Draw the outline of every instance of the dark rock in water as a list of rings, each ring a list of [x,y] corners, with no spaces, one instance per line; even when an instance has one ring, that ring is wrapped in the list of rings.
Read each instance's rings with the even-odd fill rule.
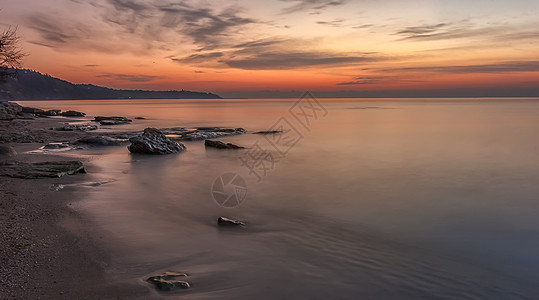
[[[55,130],[60,131],[88,131],[97,130],[98,128],[98,126],[97,125],[85,124],[69,124],[64,126],[55,128]]]
[[[21,113],[17,114],[17,119],[30,120],[34,120],[36,119],[36,115],[31,113]]]
[[[141,117],[135,117],[135,119],[140,120],[144,120],[147,118]]]
[[[187,277],[187,274],[183,273],[171,272],[166,272],[162,274],[154,276],[148,278],[147,281],[155,285],[159,290],[166,291],[171,291],[178,288],[185,289],[190,287],[190,285],[187,281],[178,280],[178,278]]]
[[[86,173],[82,162],[78,161],[59,161],[49,162],[27,163],[16,161],[5,161],[0,163],[0,176],[5,176],[19,178],[31,179],[55,177],[60,177],[77,173]]]
[[[221,137],[226,136],[242,134],[246,132],[244,128],[228,128],[206,127],[200,127],[195,130],[187,130],[180,133],[182,136],[181,140],[187,140],[191,141],[196,140],[203,140]],[[172,131],[170,133],[174,134],[176,132]]]
[[[26,114],[32,114],[40,116],[54,116],[61,115],[61,110],[53,109],[45,111],[45,110],[37,108],[27,107],[22,107],[22,109],[21,113]]]
[[[16,103],[9,102],[5,101],[1,101],[0,104],[0,120],[12,120],[17,118],[17,114],[22,112],[23,107]]]
[[[61,116],[72,117],[84,117],[86,115],[85,113],[71,110],[63,112],[60,113]]]
[[[85,144],[99,146],[109,146],[122,145],[128,142],[128,140],[126,139],[120,139],[104,136],[94,136],[90,137],[87,137],[80,139],[74,143],[79,144]]]
[[[234,144],[230,143],[224,143],[220,141],[205,140],[205,146],[207,147],[211,147],[219,149],[244,149],[244,147],[238,146]]]
[[[113,116],[109,117],[101,116],[97,116],[95,117],[94,118],[94,122],[98,122],[102,125],[117,125],[126,124],[132,122],[131,120],[124,117]]]
[[[17,153],[13,147],[6,145],[0,145],[0,157],[5,156],[13,156],[17,154]]]
[[[46,112],[42,109],[29,107],[22,107],[22,109],[21,113],[39,114],[43,114]]]
[[[282,133],[282,131],[278,130],[273,130],[269,131],[261,131],[253,132],[253,134],[275,134]]]
[[[69,144],[65,144],[60,142],[53,142],[44,146],[43,149],[58,149],[69,148],[70,146]]]
[[[51,109],[53,110],[48,110],[43,113],[43,115],[48,116],[56,116],[61,115],[61,110],[55,109]]]
[[[221,226],[244,226],[246,225],[242,222],[237,220],[230,219],[225,217],[219,217],[218,220],[218,225]]]
[[[153,128],[146,128],[141,136],[132,137],[128,140],[132,143],[128,148],[131,153],[156,154],[168,154],[175,153],[183,151],[186,148],[183,144],[175,142],[167,138],[162,132],[157,129]]]

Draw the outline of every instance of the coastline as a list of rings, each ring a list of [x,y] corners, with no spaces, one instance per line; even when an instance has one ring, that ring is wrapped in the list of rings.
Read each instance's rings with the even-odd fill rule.
[[[58,178],[26,179],[0,177],[0,225],[1,230],[0,259],[0,299],[71,299],[148,298],[149,289],[136,282],[117,283],[113,284],[107,282],[106,269],[108,254],[99,246],[98,233],[92,231],[92,227],[79,212],[71,208],[71,204],[85,198],[85,189],[76,185],[91,178],[91,174],[75,174]],[[2,157],[2,160],[15,160],[23,162],[33,162],[73,160],[73,157],[65,157],[60,154],[24,153],[42,147],[42,143],[5,143],[1,145],[12,146],[18,154],[10,157]],[[22,122],[25,130],[38,131],[42,129],[61,125],[70,119],[40,118],[36,120],[0,121],[0,132],[21,132],[12,130],[19,127]],[[61,183],[70,185],[61,191],[50,191],[49,186]],[[84,134],[80,132],[53,132],[54,136]],[[80,158],[89,173],[93,170],[91,164]],[[52,141],[43,130],[47,142]]]

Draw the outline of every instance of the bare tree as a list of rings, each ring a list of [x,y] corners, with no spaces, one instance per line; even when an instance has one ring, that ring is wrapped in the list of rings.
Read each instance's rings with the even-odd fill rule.
[[[21,61],[24,56],[26,56],[19,44],[20,44],[20,38],[17,34],[17,27],[9,27],[9,28],[0,33],[0,80],[4,80],[10,77],[15,75],[16,73],[13,69],[21,66]]]

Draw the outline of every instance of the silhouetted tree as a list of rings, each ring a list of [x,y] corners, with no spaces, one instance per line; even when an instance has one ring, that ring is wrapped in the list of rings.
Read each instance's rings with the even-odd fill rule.
[[[16,75],[14,68],[20,67],[22,58],[26,55],[22,50],[19,44],[20,42],[20,38],[17,34],[17,27],[9,27],[9,28],[0,33],[0,80],[4,80],[8,78]]]

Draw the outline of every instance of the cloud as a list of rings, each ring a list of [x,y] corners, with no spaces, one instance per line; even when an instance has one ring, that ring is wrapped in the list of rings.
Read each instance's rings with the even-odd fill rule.
[[[121,81],[140,82],[149,82],[154,80],[160,78],[159,76],[146,75],[138,74],[140,75],[126,74],[102,74],[95,77],[102,78],[108,78]]]
[[[310,12],[310,14],[316,13],[316,11],[325,9],[329,7],[336,6],[340,6],[345,4],[345,0],[282,0],[280,1],[295,3],[295,4],[291,6],[284,9],[282,13],[288,14],[298,12],[300,11],[315,10],[315,12]]]
[[[243,58],[231,59],[223,61],[229,66],[236,68],[251,70],[266,70],[289,69],[327,65],[347,65],[372,62],[381,59],[367,54],[353,55],[348,55],[339,53],[319,52],[263,52],[251,55]]]
[[[183,58],[179,58],[171,57],[171,60],[176,62],[183,63],[203,63],[214,60],[214,59],[223,57],[223,52],[211,52],[209,53],[197,54],[193,54],[189,56]]]
[[[57,45],[66,44],[74,41],[82,37],[90,36],[92,32],[83,26],[79,26],[79,24],[66,24],[59,22],[57,18],[53,18],[45,15],[36,15],[27,16],[26,22],[29,27],[35,30],[40,34],[42,41],[29,41],[32,43],[49,46],[50,47]]]
[[[199,8],[190,6],[184,3],[174,3],[160,6],[157,8],[163,15],[160,21],[160,25],[164,27],[176,29],[181,33],[190,37],[194,43],[207,49],[215,49],[224,43],[234,31],[245,25],[257,23],[254,19],[240,16],[241,10],[232,8],[225,9],[219,12],[216,12],[209,8]]]
[[[353,81],[343,82],[338,83],[335,85],[369,85],[378,83],[382,80],[388,78],[384,76],[370,76],[368,77],[355,77]]]
[[[521,72],[539,72],[539,61],[514,61],[510,62],[505,62],[490,64],[471,65],[449,66],[437,66],[415,67],[388,69],[385,71],[396,72],[424,72],[447,73],[498,73]]]
[[[341,24],[346,20],[344,19],[334,19],[336,20],[328,21],[320,21],[316,22],[317,24],[322,25],[327,25],[333,27],[340,27],[344,24]]]
[[[116,51],[121,52],[149,53],[154,50],[163,50],[178,49],[178,46],[191,45],[196,45],[206,50],[229,46],[239,41],[235,36],[239,34],[242,26],[258,23],[255,19],[242,16],[242,9],[235,6],[229,6],[222,8],[215,8],[207,4],[188,4],[184,2],[173,2],[169,0],[136,1],[130,0],[102,0],[97,4],[93,2],[72,2],[75,7],[86,12],[85,18],[79,18],[66,16],[61,18],[56,17],[57,12],[41,11],[26,16],[26,25],[39,33],[40,38],[32,42],[36,44],[57,48],[68,49],[84,49],[108,52]]]

